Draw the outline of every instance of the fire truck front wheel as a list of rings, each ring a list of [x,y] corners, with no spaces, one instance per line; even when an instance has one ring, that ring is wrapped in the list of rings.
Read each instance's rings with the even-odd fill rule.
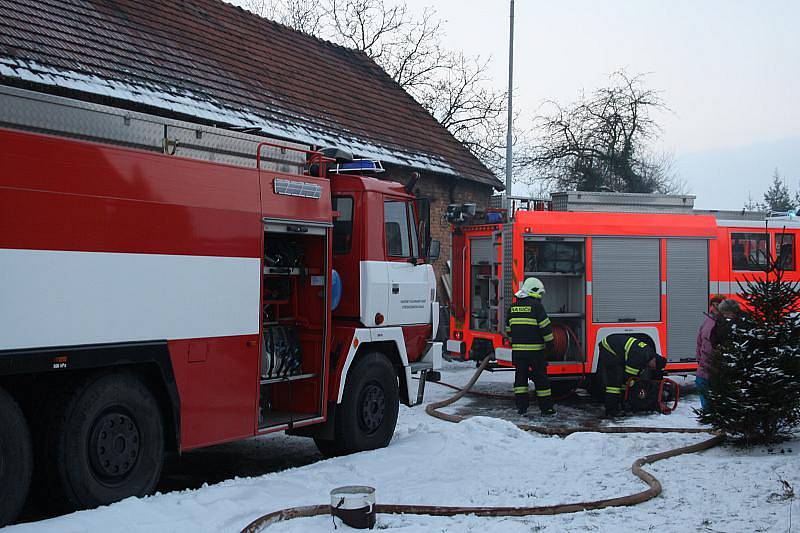
[[[113,373],[91,377],[67,392],[63,407],[55,406],[57,411],[42,454],[45,459],[43,473],[49,486],[60,489],[61,497],[56,505],[64,510],[90,508],[111,503],[132,496],[143,496],[152,492],[159,478],[163,462],[164,436],[162,417],[156,400],[145,383],[134,374]]]
[[[317,444],[324,455],[341,455],[385,447],[390,442],[395,429],[399,408],[399,395],[397,375],[390,361],[383,353],[371,352],[360,357],[352,367],[347,378],[342,402],[337,408],[335,424],[335,440]]]
[[[29,431],[23,414],[16,402],[4,390],[0,389],[0,447],[0,528],[15,520],[24,505],[30,485],[33,465],[31,442]]]

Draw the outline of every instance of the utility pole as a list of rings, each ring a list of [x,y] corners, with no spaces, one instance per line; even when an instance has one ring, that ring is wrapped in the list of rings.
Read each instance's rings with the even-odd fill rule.
[[[509,218],[512,213],[511,191],[512,185],[512,166],[513,156],[512,141],[513,99],[513,53],[514,31],[514,0],[510,0],[510,20],[508,74],[508,101],[507,105],[508,109],[506,142],[506,151],[505,172],[506,176],[505,185],[505,193],[506,207]]]

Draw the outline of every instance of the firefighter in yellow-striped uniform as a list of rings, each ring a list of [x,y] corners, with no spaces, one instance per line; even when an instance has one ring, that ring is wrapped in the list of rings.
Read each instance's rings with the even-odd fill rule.
[[[599,342],[598,376],[605,391],[605,412],[607,417],[616,416],[619,412],[627,380],[631,377],[640,377],[647,368],[662,370],[666,364],[666,359],[657,354],[651,345],[633,336],[626,334],[610,334]]]
[[[539,407],[543,415],[554,415],[552,395],[547,372],[546,353],[553,351],[553,335],[550,320],[541,301],[542,296],[545,292],[544,286],[538,278],[527,278],[516,295],[516,300],[506,315],[506,332],[510,335],[512,347],[512,361],[515,367],[514,394],[518,414],[523,414],[528,410],[529,398],[528,380],[532,374],[535,385]]]

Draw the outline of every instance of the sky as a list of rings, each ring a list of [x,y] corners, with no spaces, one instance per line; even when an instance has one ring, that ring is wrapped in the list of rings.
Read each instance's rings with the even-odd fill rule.
[[[587,0],[553,1],[515,0],[514,108],[522,112],[522,127],[547,99],[570,104],[583,90],[590,91],[607,83],[608,74],[622,68],[631,74],[646,73],[646,84],[660,92],[671,111],[657,116],[664,132],[657,147],[674,155],[677,171],[700,208],[739,209],[750,194],[759,199],[777,168],[794,191],[800,186],[800,2],[779,0],[762,1],[728,0]],[[445,22],[445,45],[472,55],[492,56],[491,76],[499,88],[507,84],[509,2],[505,0],[406,0],[409,7],[417,13],[431,5]]]
[[[695,206],[707,209],[740,209],[750,196],[759,201],[777,169],[793,192],[800,189],[800,4],[798,0],[515,0],[515,26],[514,109],[522,114],[518,126],[525,129],[547,99],[567,104],[575,101],[582,91],[589,92],[608,83],[610,73],[623,69],[630,75],[645,74],[647,87],[658,90],[670,110],[654,115],[662,128],[662,137],[654,144],[657,151],[673,154],[675,171],[688,193],[697,195]],[[490,59],[490,81],[501,90],[507,86],[509,0],[404,0],[411,12],[420,16],[430,6],[443,21],[445,47]],[[514,194],[527,193],[527,187],[515,183]],[[227,0],[241,5],[244,0]]]

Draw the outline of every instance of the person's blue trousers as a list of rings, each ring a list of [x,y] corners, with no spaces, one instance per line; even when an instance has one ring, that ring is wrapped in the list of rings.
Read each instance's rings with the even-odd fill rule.
[[[707,406],[707,399],[706,395],[708,390],[709,385],[709,381],[705,378],[699,377],[695,377],[695,384],[699,394],[701,403],[701,408],[705,410]]]

